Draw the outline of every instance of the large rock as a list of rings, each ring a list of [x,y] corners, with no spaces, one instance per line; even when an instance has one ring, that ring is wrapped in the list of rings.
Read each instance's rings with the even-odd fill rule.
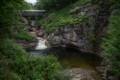
[[[75,47],[79,49],[84,52],[92,52],[90,53],[94,52],[92,50],[93,48],[92,43],[93,35],[92,31],[93,33],[93,28],[91,27],[87,27],[87,23],[86,25],[70,25],[63,28],[59,28],[61,29],[55,31],[55,32],[50,35],[49,35],[48,39],[51,46],[54,47],[60,46],[65,47]]]

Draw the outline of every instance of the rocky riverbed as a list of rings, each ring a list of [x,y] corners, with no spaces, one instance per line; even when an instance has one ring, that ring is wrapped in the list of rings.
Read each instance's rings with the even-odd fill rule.
[[[99,78],[101,77],[98,75],[98,73],[94,70],[85,69],[79,68],[74,68],[65,70],[66,71],[69,76],[70,74],[71,80],[103,80]]]

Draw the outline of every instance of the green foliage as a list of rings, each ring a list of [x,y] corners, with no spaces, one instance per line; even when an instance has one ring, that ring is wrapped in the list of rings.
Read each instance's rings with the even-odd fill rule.
[[[12,33],[13,31],[14,33],[13,28],[16,26],[12,26],[16,24],[17,24],[19,19],[18,17],[19,13],[18,15],[19,12],[16,10],[20,10],[24,7],[26,7],[22,4],[24,4],[24,0],[19,0],[21,1],[16,0],[12,1],[14,0],[1,0],[0,7],[0,21],[1,19],[0,24],[1,25],[0,28],[1,26],[0,31],[0,37],[4,38],[2,37],[8,37],[9,36],[10,37]]]
[[[115,9],[120,9],[120,0],[110,0],[111,2],[111,4],[113,4],[112,8]]]
[[[2,46],[0,46],[0,51],[1,49],[0,54],[0,80],[47,80],[45,79],[50,80],[63,80],[63,77],[60,78],[58,75],[59,75],[60,70],[62,70],[62,68],[55,57],[51,56],[45,56],[37,57],[29,56],[21,47],[16,44],[11,40],[7,39],[6,39],[0,43],[2,43]]]
[[[13,30],[15,30],[15,31],[11,33],[13,34],[12,37],[13,38],[17,40],[31,41],[35,41],[35,37],[33,37],[33,36],[29,34],[28,30],[28,26],[26,26],[23,22],[22,24],[20,20],[21,20],[20,18],[19,22],[18,20],[19,25],[15,26]]]
[[[33,57],[29,59],[26,63],[23,63],[23,67],[19,68],[19,67],[15,70],[17,74],[21,77],[21,80],[47,80],[45,79],[50,80],[55,80],[53,79],[57,80],[54,78],[56,77],[55,74],[57,74],[61,68],[59,63],[57,62],[56,58],[49,56],[45,57],[44,56],[40,57]]]
[[[85,4],[91,0],[80,0],[76,2],[75,3],[68,6],[62,9],[49,13],[48,12],[48,17],[41,19],[40,20],[39,22],[38,20],[38,24],[42,25],[46,30],[47,32],[51,32],[56,29],[63,26],[68,25],[79,24],[84,21],[88,19],[88,17],[83,15],[81,16],[76,16],[71,14],[71,10],[77,7],[78,6]]]
[[[120,23],[119,25],[120,21],[120,13],[116,13],[112,15],[110,19],[110,23],[108,29],[108,34],[106,38],[105,37],[105,42],[103,48],[104,46],[105,59],[109,61],[109,64],[111,67],[112,72],[116,75],[119,75],[120,77]]]
[[[101,4],[102,5],[104,3],[111,5],[111,9],[120,8],[120,0],[92,0],[90,1],[94,4]]]
[[[90,5],[92,0],[79,0],[74,3],[76,4],[72,4],[75,6],[73,7],[84,5],[88,3],[89,3]]]
[[[18,46],[14,41],[13,37],[13,33],[17,31],[22,28],[18,25],[19,21],[19,11],[17,10],[21,10],[24,9],[24,0],[1,0],[0,7],[0,80],[56,80],[56,78],[59,78],[55,75],[61,70],[61,67],[59,63],[58,63],[56,58],[50,56],[46,57],[35,57],[31,56],[22,49],[22,47]],[[26,33],[21,33],[17,38],[25,39],[28,40],[29,38],[30,37],[26,36]],[[61,78],[60,80],[62,80]]]
[[[25,31],[23,31],[21,32],[16,35],[15,34],[15,39],[18,40],[19,40],[32,41],[34,41],[34,37],[33,37],[30,35],[28,35],[30,34]]]
[[[34,6],[31,4],[26,2],[24,3],[25,7],[22,9],[27,10],[32,9],[30,10],[34,9]]]
[[[61,69],[61,67],[59,63],[58,64],[57,59],[52,56],[45,56],[47,57],[42,56],[40,57],[34,57],[30,58],[27,64],[26,63],[22,71],[20,71],[20,74],[22,74],[21,76],[23,77],[22,80],[30,80],[28,79],[33,80],[56,80],[56,74],[58,74],[58,73]],[[25,74],[22,73],[24,72]]]
[[[56,9],[54,10],[59,9],[60,9],[66,6],[75,2],[76,1],[78,0],[38,0],[36,7],[39,9],[53,10]]]
[[[5,40],[1,40],[0,44],[2,44],[2,46],[0,46],[0,79],[3,80],[16,80],[18,79],[13,79],[16,77],[11,75],[16,74],[14,71],[14,69],[19,68],[18,66],[22,66],[22,63],[25,63],[27,58],[27,54],[24,53],[27,53],[23,50],[22,49],[22,48],[17,45],[13,43],[14,42],[8,39],[3,39]]]

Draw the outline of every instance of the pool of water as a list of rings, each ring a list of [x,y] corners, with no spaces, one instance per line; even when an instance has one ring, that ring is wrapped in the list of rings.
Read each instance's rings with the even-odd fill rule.
[[[90,68],[95,68],[97,65],[98,67],[102,59],[97,55],[96,54],[88,53],[83,53],[78,50],[67,48],[69,49],[63,48],[54,48],[51,52],[51,54],[55,55],[63,66],[72,68],[73,67],[79,68],[78,67],[92,69]]]
[[[86,70],[86,71],[88,70],[96,72],[94,73],[94,77],[95,75],[96,79],[91,79],[94,80],[101,80],[100,77],[100,75],[96,68],[96,67],[100,65],[102,59],[98,56],[94,54],[90,53],[83,53],[78,50],[69,48],[65,48],[57,47],[58,48],[53,48],[48,50],[48,48],[46,52],[45,51],[41,52],[43,51],[36,51],[30,52],[37,55],[45,54],[46,56],[46,54],[49,55],[53,55],[57,57],[59,62],[60,62],[64,69],[77,69]],[[88,78],[87,80],[89,80]]]
[[[96,67],[100,66],[100,65],[102,58],[101,59],[98,55],[91,53],[84,53],[79,51],[79,50],[68,48],[62,48],[58,47],[60,48],[53,48],[51,51],[51,53],[55,55],[58,59],[59,63],[60,62],[64,69],[68,69],[68,71],[71,75],[75,75],[72,77],[75,78],[75,79],[71,79],[74,80],[102,80],[98,70],[97,71]],[[79,77],[77,76],[81,76],[84,75],[85,79],[81,79],[79,78],[77,79],[75,77],[75,76]],[[72,74],[71,72],[72,70]],[[90,78],[91,76],[91,79]]]

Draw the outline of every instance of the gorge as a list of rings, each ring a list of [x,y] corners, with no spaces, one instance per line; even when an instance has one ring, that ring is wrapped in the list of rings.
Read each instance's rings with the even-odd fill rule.
[[[34,35],[38,41],[36,48],[29,52],[33,55],[52,55],[56,56],[61,64],[66,67],[71,68],[69,69],[71,70],[67,71],[73,75],[73,80],[74,80],[75,76],[79,76],[81,76],[83,72],[84,74],[89,76],[85,78],[89,80],[93,80],[99,79],[102,80],[102,78],[105,78],[106,76],[104,72],[106,70],[104,64],[100,64],[105,62],[103,61],[102,63],[102,58],[103,56],[101,44],[103,39],[105,36],[107,32],[107,27],[109,23],[109,19],[112,12],[111,7],[112,4],[107,2],[108,1],[102,1],[95,4],[96,3],[86,3],[85,5],[75,6],[67,10],[70,10],[62,16],[61,15],[57,16],[59,13],[50,14],[50,13],[44,16],[42,20],[40,19],[42,23],[41,22],[39,26],[31,25],[30,25],[32,29],[32,27],[38,27],[38,31],[37,30],[37,28],[33,28],[37,31],[32,31],[35,33]],[[65,14],[72,16],[71,21],[72,19],[73,18],[73,23],[71,22],[69,24],[69,20],[64,23],[59,24],[55,24],[54,20],[54,17],[57,17],[61,19]],[[55,30],[48,32],[47,33],[46,27],[52,27],[50,28]],[[98,76],[97,77],[96,79],[92,76],[92,78],[90,75],[93,70],[93,72],[94,76]],[[32,18],[37,20],[37,17],[41,16],[40,15],[40,13],[36,18]],[[74,72],[75,74],[78,69],[78,75],[77,74],[75,75]],[[88,71],[89,74],[87,74],[87,69],[88,70],[90,70],[90,72]],[[54,29],[55,25],[59,26]],[[32,13],[35,13],[33,10]],[[53,19],[53,24],[52,25],[52,21]],[[58,22],[60,21],[58,18]],[[80,77],[77,79],[79,80]],[[30,13],[29,16],[31,16]],[[71,73],[72,71],[73,73],[73,74]],[[74,21],[75,18],[75,23]],[[51,16],[52,14],[52,18]],[[42,30],[41,28],[42,26]]]
[[[101,76],[102,76],[99,70],[100,64],[102,60],[101,56],[93,53],[95,52],[92,51],[92,44],[88,38],[88,37],[92,36],[92,29],[90,28],[86,28],[87,25],[78,25],[80,24],[74,26],[68,26],[66,27],[58,30],[54,33],[49,34],[47,38],[44,38],[45,34],[47,33],[44,33],[43,29],[39,29],[39,30],[35,28],[33,29],[34,31],[29,33],[31,34],[32,36],[34,32],[34,35],[38,41],[37,45],[33,49],[29,51],[33,56],[38,56],[53,55],[57,57],[58,59],[58,60],[65,69],[65,73],[67,73],[67,75],[71,76],[71,80],[83,80],[81,79],[88,80],[102,80]],[[34,16],[36,12],[32,11],[32,15],[34,12]],[[29,17],[31,17],[30,14],[29,10]],[[48,43],[49,46],[47,46]],[[44,35],[42,35],[43,33]],[[35,29],[37,30],[34,30]],[[47,44],[46,43],[47,41]]]
[[[120,0],[1,0],[0,5],[0,80],[120,80]]]

